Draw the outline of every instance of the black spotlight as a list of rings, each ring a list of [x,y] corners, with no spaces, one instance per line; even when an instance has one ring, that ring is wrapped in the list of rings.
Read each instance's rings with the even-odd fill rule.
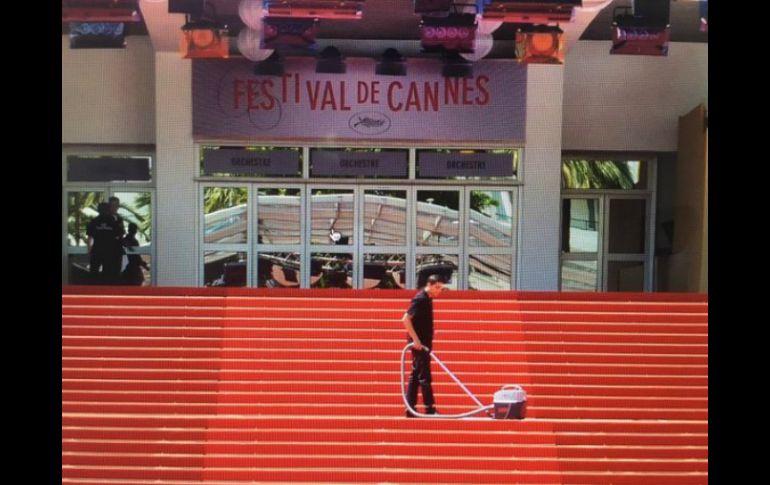
[[[473,76],[473,67],[471,62],[460,56],[457,51],[446,51],[442,57],[443,59],[443,64],[442,73],[443,77],[470,78]]]
[[[400,76],[406,76],[406,59],[395,48],[387,48],[379,58],[376,63],[375,72],[377,75]]]
[[[316,63],[316,72],[319,73],[342,74],[346,73],[346,65],[340,51],[335,46],[326,46],[318,55]]]
[[[255,63],[254,72],[255,75],[283,76],[284,70],[283,60],[278,51],[274,51],[267,59]]]

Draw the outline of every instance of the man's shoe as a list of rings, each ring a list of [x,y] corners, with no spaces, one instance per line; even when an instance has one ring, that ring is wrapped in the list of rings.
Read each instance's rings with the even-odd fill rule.
[[[437,409],[436,411],[435,407],[429,407],[431,408],[426,408],[425,414],[432,415],[438,414]]]
[[[415,418],[418,417],[411,412],[412,411],[407,410],[405,412],[405,416],[408,418]]]

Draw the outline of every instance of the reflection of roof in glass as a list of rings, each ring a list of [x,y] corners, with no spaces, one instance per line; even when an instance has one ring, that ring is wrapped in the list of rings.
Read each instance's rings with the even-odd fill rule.
[[[404,198],[383,195],[365,194],[364,217],[364,239],[366,244],[385,245],[405,245],[406,202]],[[263,244],[299,244],[300,196],[260,195],[258,199],[259,209],[259,234]],[[353,193],[340,194],[318,194],[312,196],[311,225],[314,233],[325,240],[332,221],[335,229],[345,234],[353,229]],[[417,202],[417,235],[425,233],[430,240],[456,241],[458,237],[458,211],[441,205]],[[246,231],[246,203],[205,214],[205,234],[207,242],[224,242]],[[491,216],[474,210],[470,212],[471,237],[484,246],[497,246],[510,240],[512,227],[510,216],[502,217],[500,213],[510,212],[504,208]]]

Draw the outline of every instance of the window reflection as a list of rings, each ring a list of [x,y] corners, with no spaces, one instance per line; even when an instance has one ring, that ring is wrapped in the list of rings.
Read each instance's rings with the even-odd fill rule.
[[[459,266],[459,257],[455,255],[429,254],[422,254],[416,256],[416,276],[417,288],[421,288],[425,286],[428,277],[433,274],[441,275],[445,288],[458,289],[456,273]]]
[[[416,241],[418,246],[457,246],[459,242],[459,191],[454,190],[450,191],[417,191],[417,220]]]
[[[239,287],[246,286],[247,282],[247,260],[245,252],[211,251],[204,252],[204,284],[207,286],[218,286]]]
[[[300,254],[295,252],[278,252],[276,253],[261,253],[258,255],[257,286],[263,288],[296,288],[300,286]]]
[[[204,213],[204,242],[209,243],[243,243],[247,241],[248,207],[248,190],[244,187],[206,187],[204,191],[203,209]]]
[[[258,243],[268,245],[301,244],[301,202],[300,189],[280,188],[278,189],[259,189],[257,197],[258,209]]]
[[[311,196],[311,209],[312,227],[311,243],[318,245],[353,245],[353,219],[354,213],[353,190],[339,190],[313,189]]]
[[[364,194],[364,245],[396,246],[406,244],[406,191],[388,191],[382,190],[372,191],[366,190]]]
[[[310,277],[311,288],[341,288],[345,289],[352,288],[353,259],[353,255],[349,253],[312,253]]]
[[[401,289],[405,287],[406,281],[406,254],[366,254],[364,257],[364,268],[363,289]]]
[[[510,255],[471,255],[469,258],[469,268],[468,289],[475,290],[506,291],[511,289],[511,279],[512,274],[511,270],[512,258]]]

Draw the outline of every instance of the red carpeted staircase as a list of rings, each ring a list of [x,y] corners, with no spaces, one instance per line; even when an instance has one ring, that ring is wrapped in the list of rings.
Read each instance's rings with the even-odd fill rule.
[[[524,421],[487,419],[444,420],[406,419],[400,392],[399,359],[406,338],[400,319],[414,291],[272,290],[191,288],[118,288],[66,287],[62,299],[62,472],[64,484],[164,485],[285,483],[650,484],[707,484],[708,457],[708,348],[707,299],[706,295],[447,292],[435,301],[435,352],[485,404],[492,402],[492,394],[504,384],[521,384],[528,393],[528,416]],[[477,407],[434,363],[434,386],[439,412],[456,413]]]

